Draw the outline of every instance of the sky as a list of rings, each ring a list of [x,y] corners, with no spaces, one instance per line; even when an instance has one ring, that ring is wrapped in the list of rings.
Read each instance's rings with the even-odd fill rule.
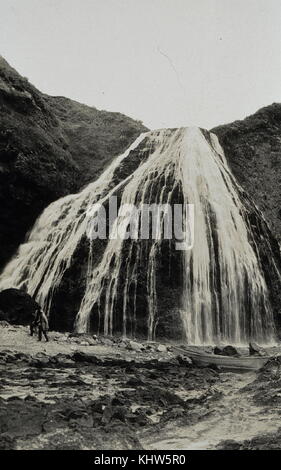
[[[200,126],[209,129],[220,124],[243,118],[261,107],[281,100],[281,0],[0,0],[0,53],[7,61],[40,90],[51,95],[66,96],[99,109],[122,112],[143,122],[149,128]]]

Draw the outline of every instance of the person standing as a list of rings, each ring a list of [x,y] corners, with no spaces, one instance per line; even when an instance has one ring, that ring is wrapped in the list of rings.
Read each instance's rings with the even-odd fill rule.
[[[33,336],[35,328],[37,328],[39,324],[40,312],[40,308],[38,307],[35,312],[32,322],[30,324],[30,335]]]
[[[40,309],[39,314],[38,333],[38,340],[41,341],[42,337],[42,333],[44,336],[47,343],[49,341],[47,333],[49,329],[49,326],[47,317],[41,308]]]
[[[42,333],[45,338],[47,343],[48,340],[49,342],[47,331],[48,333],[49,326],[47,317],[41,308],[40,307],[35,311],[35,315],[33,320],[30,325],[30,335],[33,336],[35,328],[37,327],[38,329],[38,340],[41,341],[42,339]]]

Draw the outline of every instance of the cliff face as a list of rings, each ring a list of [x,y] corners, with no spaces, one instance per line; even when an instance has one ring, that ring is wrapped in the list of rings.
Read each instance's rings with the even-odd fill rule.
[[[139,134],[146,130],[142,124],[118,113],[111,113],[82,105],[65,98],[54,98],[43,94],[30,84],[26,78],[21,76],[0,56],[0,202],[1,206],[0,217],[0,267],[8,260],[21,242],[37,217],[49,203],[62,196],[79,190],[86,182],[96,178],[101,171],[117,154],[122,153]]]
[[[281,104],[273,104],[258,111],[253,115],[248,117],[242,121],[236,121],[233,123],[217,127],[211,130],[219,137],[220,142],[223,147],[231,169],[241,185],[248,193],[259,208],[263,213],[271,230],[276,237],[281,241]]]

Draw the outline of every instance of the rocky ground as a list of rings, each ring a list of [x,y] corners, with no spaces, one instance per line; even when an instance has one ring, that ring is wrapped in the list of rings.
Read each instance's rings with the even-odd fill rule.
[[[281,391],[281,376],[279,362],[275,361],[257,376],[253,373],[247,374],[234,374],[208,368],[195,368],[187,357],[177,355],[170,346],[157,343],[141,343],[88,336],[79,336],[50,332],[50,343],[38,342],[36,337],[29,337],[27,327],[14,327],[2,321],[0,329],[0,449],[182,449],[205,448],[252,448],[261,444],[267,448],[279,446],[278,428]]]

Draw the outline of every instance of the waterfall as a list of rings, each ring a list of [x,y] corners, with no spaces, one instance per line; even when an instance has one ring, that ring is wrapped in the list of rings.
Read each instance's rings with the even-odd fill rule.
[[[49,313],[54,291],[61,281],[64,273],[71,264],[72,258],[76,248],[87,229],[86,211],[89,206],[102,198],[110,192],[115,171],[132,150],[137,147],[144,138],[143,133],[125,153],[119,156],[115,160],[101,176],[98,180],[90,184],[79,194],[69,195],[58,200],[48,206],[37,220],[26,242],[20,246],[17,254],[6,266],[0,278],[0,289],[14,287],[25,290],[39,302],[44,310]]]
[[[0,288],[16,287],[24,289],[34,296],[49,315],[55,307],[54,298],[69,268],[77,262],[74,255],[89,227],[89,219],[86,214],[87,209],[97,202],[107,205],[111,196],[116,195],[120,209],[128,204],[138,208],[145,204],[173,205],[182,203],[194,205],[194,243],[192,249],[176,252],[174,239],[164,240],[165,212],[160,217],[160,228],[157,238],[144,240],[118,237],[106,240],[101,251],[95,240],[87,242],[87,264],[84,290],[76,316],[75,327],[78,332],[95,331],[108,335],[119,333],[125,336],[136,336],[140,330],[149,339],[154,339],[160,330],[169,338],[175,326],[189,344],[212,344],[222,342],[245,344],[250,338],[264,344],[274,339],[274,319],[259,254],[259,243],[247,219],[247,211],[242,199],[242,191],[229,169],[222,148],[214,135],[197,128],[154,130],[140,136],[124,154],[117,158],[96,182],[90,184],[78,194],[67,196],[51,204],[37,220],[26,242],[20,246],[17,254],[4,269],[0,279]],[[131,221],[122,213],[114,222],[113,231],[122,228],[126,232]]]
[[[193,251],[185,251],[184,324],[189,338],[193,344],[212,343],[214,338],[239,344],[247,341],[249,328],[254,338],[262,342],[266,337],[270,339],[273,333],[273,319],[268,300],[267,289],[257,256],[249,241],[249,227],[245,224],[246,217],[245,210],[238,194],[238,186],[230,172],[221,147],[216,136],[210,133],[208,141],[200,131],[192,129],[186,132],[182,143],[180,168],[185,198],[195,204],[195,234],[196,238]],[[251,322],[250,329],[247,323]]]

